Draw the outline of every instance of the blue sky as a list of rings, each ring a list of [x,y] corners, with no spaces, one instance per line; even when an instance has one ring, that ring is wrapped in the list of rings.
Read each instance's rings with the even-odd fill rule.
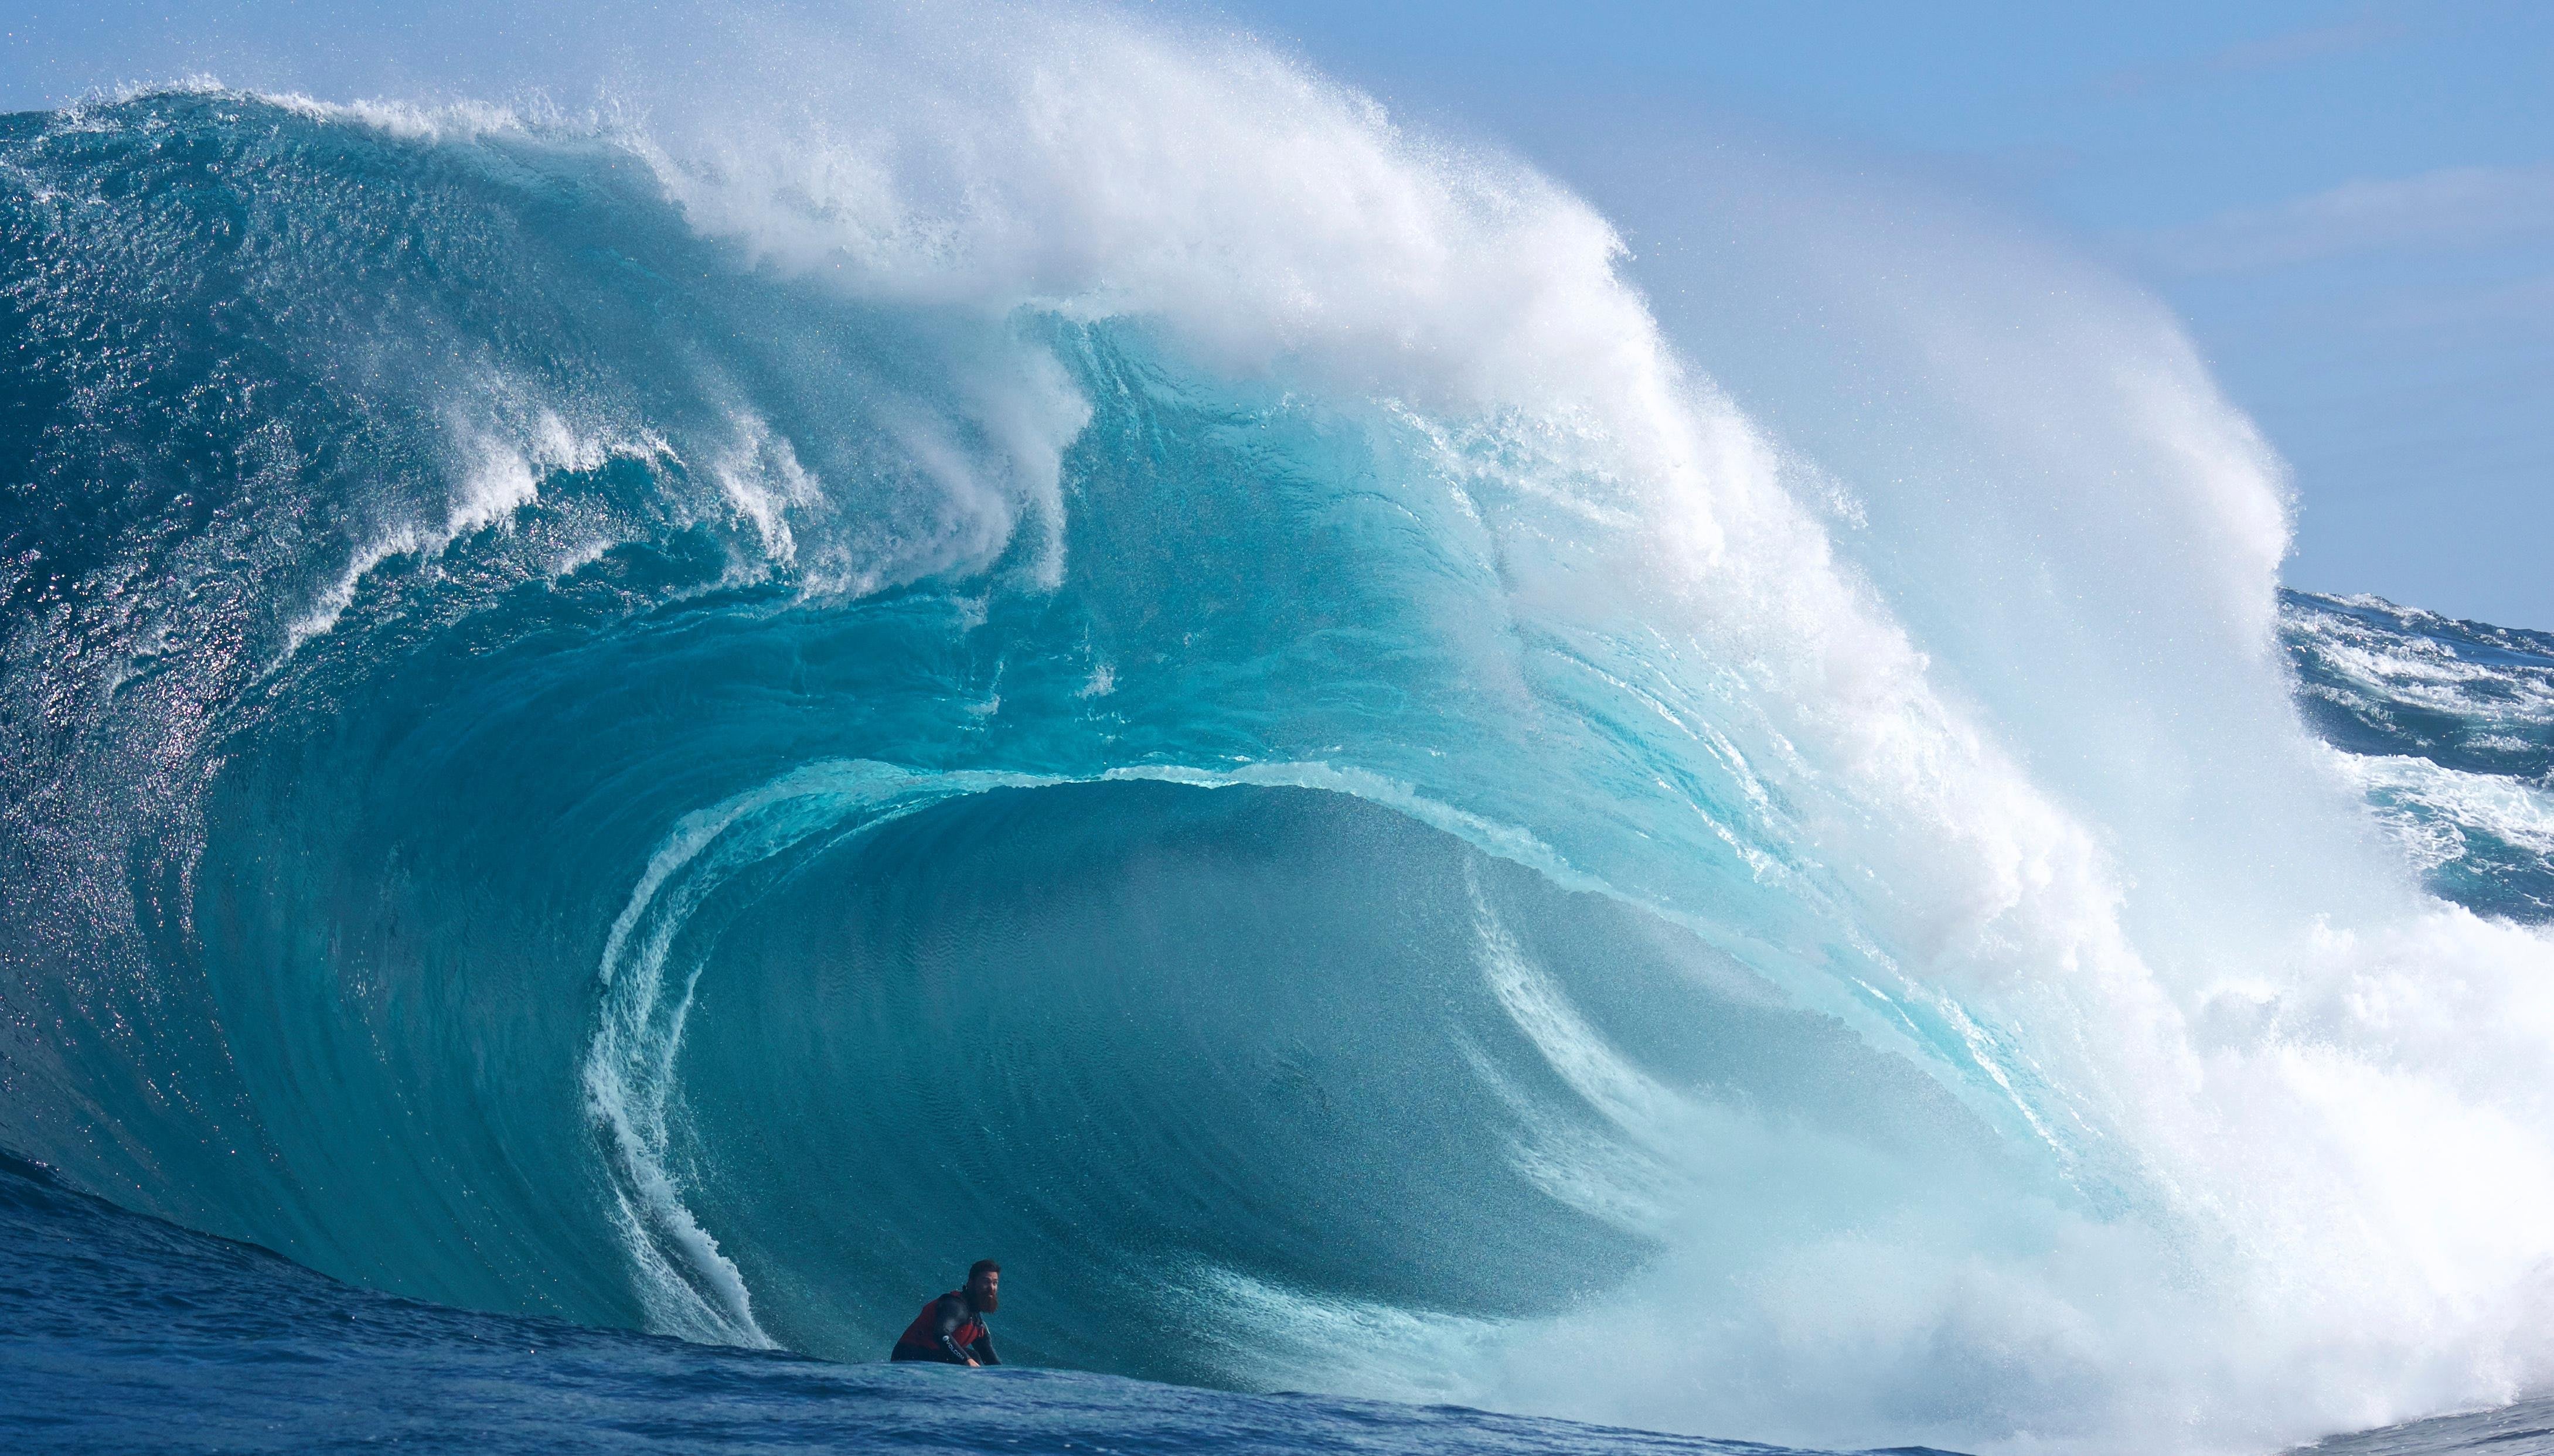
[[[1640,211],[1609,157],[1687,134],[1738,135],[1905,174],[2064,238],[2157,292],[2180,314],[2227,389],[2292,465],[2302,505],[2291,583],[2320,591],[2370,591],[2436,610],[2521,625],[2554,626],[2554,3],[2148,2],[2134,7],[1935,0],[1925,3],[1378,3],[1374,0],[1226,0],[1157,6],[1170,15],[1227,17],[1431,123],[1504,141],[1620,211]],[[582,50],[578,26],[541,4],[335,5],[13,0],[0,14],[0,107],[46,105],[94,84],[207,68],[239,83],[293,83],[320,90],[394,90],[469,78],[536,79]]]

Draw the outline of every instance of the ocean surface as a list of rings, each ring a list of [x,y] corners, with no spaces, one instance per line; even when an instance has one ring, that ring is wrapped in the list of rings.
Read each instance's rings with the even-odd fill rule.
[[[754,88],[575,115],[527,102],[334,103],[193,83],[0,120],[0,1434],[43,1449],[923,1447],[1293,1450],[1862,1450],[2252,1452],[2468,1410],[2336,1450],[2520,1449],[2543,1433],[2554,1332],[2554,638],[2277,587],[2290,504],[2281,468],[2162,315],[2122,284],[2070,282],[2064,329],[1895,335],[1927,361],[1871,408],[1780,385],[1666,329],[1605,218],[1523,164],[1441,144],[1256,46],[1082,16],[992,53],[934,36],[830,66],[818,100]],[[975,1257],[1004,1264],[1003,1371],[980,1378],[865,1364]]]
[[[719,1348],[542,1318],[472,1313],[347,1288],[259,1249],[192,1234],[68,1191],[26,1164],[0,1164],[0,1223],[13,1259],[0,1301],[8,1322],[0,1380],[0,1433],[13,1451],[310,1451],[399,1447],[499,1452],[827,1449],[1132,1453],[1195,1451],[1407,1453],[1458,1450],[1556,1456],[1592,1451],[1778,1456],[1786,1449],[1431,1406],[1288,1394],[1245,1396],[1084,1373],[1005,1367],[988,1374],[918,1365],[837,1365],[783,1352]]]
[[[2317,734],[2335,750],[2334,765],[2354,785],[2435,893],[2481,913],[2537,925],[2554,919],[2554,634],[2456,620],[2374,598],[2283,597],[2283,636],[2298,675],[2298,703]]]

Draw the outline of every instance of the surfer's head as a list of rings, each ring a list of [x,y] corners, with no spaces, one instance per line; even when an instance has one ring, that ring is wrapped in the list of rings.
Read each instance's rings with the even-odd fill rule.
[[[971,1308],[979,1312],[992,1312],[998,1309],[998,1291],[999,1266],[994,1260],[978,1260],[970,1269],[964,1292]]]

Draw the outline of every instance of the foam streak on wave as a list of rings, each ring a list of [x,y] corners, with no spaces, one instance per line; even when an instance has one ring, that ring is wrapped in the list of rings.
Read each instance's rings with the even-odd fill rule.
[[[755,1320],[745,1281],[683,1201],[678,1180],[667,1165],[677,1058],[702,965],[695,961],[669,977],[666,959],[702,902],[736,872],[788,851],[812,835],[858,833],[948,797],[997,787],[1029,787],[1045,781],[1017,774],[915,775],[883,763],[813,764],[762,787],[686,817],[653,855],[609,935],[598,975],[604,992],[600,1021],[584,1063],[584,1089],[614,1181],[617,1220],[630,1250],[653,1327],[703,1341],[759,1346],[773,1343]]]

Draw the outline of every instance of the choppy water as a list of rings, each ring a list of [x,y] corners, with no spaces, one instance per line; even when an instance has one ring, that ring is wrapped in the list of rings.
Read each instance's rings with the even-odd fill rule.
[[[173,89],[0,122],[0,1144],[122,1207],[280,1252],[266,1263],[11,1183],[51,1249],[5,1377],[75,1419],[56,1440],[127,1440],[158,1392],[290,1442],[355,1436],[278,1393],[302,1357],[458,1441],[451,1402],[481,1391],[507,1442],[688,1440],[648,1388],[661,1379],[773,1431],[821,1428],[849,1401],[897,1431],[947,1418],[935,1379],[612,1334],[866,1361],[970,1258],[1004,1261],[1003,1349],[1028,1364],[1224,1391],[1004,1374],[982,1418],[1026,1440],[1141,1419],[1166,1449],[1269,1422],[1272,1443],[1629,1441],[1504,1418],[1249,1396],[1294,1389],[1838,1447],[2238,1451],[2523,1397],[2553,1379],[2554,1155],[2543,642],[2362,603],[2277,595],[2287,503],[2277,465],[2159,312],[2117,284],[2070,280],[2063,329],[2006,320],[1992,361],[1934,337],[1888,413],[1731,395],[1654,320],[1602,216],[1530,168],[1434,143],[1265,50],[1088,17],[1027,22],[996,55],[937,32],[849,56],[809,48],[817,91],[706,82],[596,116]],[[202,1343],[136,1344],[132,1312],[190,1295],[153,1247],[219,1268]],[[490,1367],[458,1352],[539,1328],[576,1364]],[[220,1342],[243,1309],[301,1300],[280,1344]],[[309,1335],[347,1308],[379,1314],[360,1348]]]
[[[2300,679],[2300,703],[2314,728],[2340,753],[2336,760],[2438,892],[2482,913],[2540,923],[2554,916],[2554,635],[2451,619],[2373,598],[2287,597],[2282,628]]]

